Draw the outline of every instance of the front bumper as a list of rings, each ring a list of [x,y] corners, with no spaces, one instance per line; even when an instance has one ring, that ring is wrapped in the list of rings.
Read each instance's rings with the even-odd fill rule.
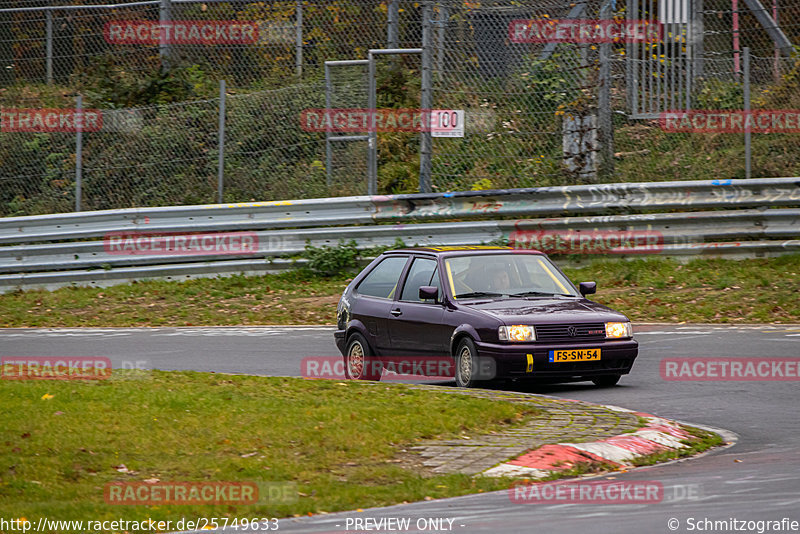
[[[336,330],[334,333],[335,342],[338,349],[343,356],[346,350],[346,330]]]
[[[548,381],[559,381],[582,380],[597,376],[616,374],[620,375],[629,373],[638,354],[638,342],[632,339],[626,340],[609,340],[575,343],[555,343],[505,344],[477,342],[476,346],[481,357],[491,358],[495,361],[496,371],[496,378],[517,378]],[[599,361],[579,362],[565,362],[553,363],[549,362],[549,354],[551,350],[585,349],[601,348],[601,357]],[[528,354],[532,355],[533,365],[529,367]]]

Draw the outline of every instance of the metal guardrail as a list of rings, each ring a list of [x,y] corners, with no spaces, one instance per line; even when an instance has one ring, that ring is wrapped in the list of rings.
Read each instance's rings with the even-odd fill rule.
[[[477,218],[489,216],[523,217],[591,213],[617,213],[621,210],[640,211],[792,206],[800,204],[800,178],[766,178],[761,179],[607,184],[522,189],[386,196],[366,196],[253,203],[125,209],[36,216],[0,218],[0,244],[24,243],[98,237],[114,231],[170,232],[250,230],[362,224],[389,221],[415,222],[420,220]]]
[[[800,209],[780,206],[800,206],[800,178],[620,184],[453,193],[341,198],[221,205],[119,210],[0,219],[0,251],[0,292],[26,287],[56,287],[73,284],[106,285],[144,278],[182,278],[237,273],[253,274],[284,271],[294,263],[283,258],[301,253],[308,242],[315,246],[336,244],[340,239],[357,241],[360,248],[391,245],[399,238],[409,245],[454,245],[492,242],[507,238],[514,233],[620,231],[656,231],[660,237],[659,250],[627,249],[630,254],[645,253],[675,256],[717,255],[749,257],[800,251]],[[202,255],[126,255],[108,253],[101,238],[112,232],[182,233],[248,231],[255,234],[259,246],[249,254],[229,255],[210,252]],[[565,214],[594,214],[590,215],[512,220],[484,220],[488,217],[523,217]],[[477,219],[457,222],[414,223],[418,221],[443,219]],[[701,208],[751,208],[694,212]],[[678,213],[647,213],[652,210],[671,210]],[[622,210],[646,213],[613,214]]]
[[[198,261],[214,261],[291,256],[302,253],[307,242],[316,247],[337,244],[340,239],[356,241],[363,248],[390,246],[399,238],[408,245],[419,244],[457,245],[490,242],[509,237],[514,232],[585,232],[594,230],[643,231],[659,232],[662,245],[685,246],[679,250],[702,249],[702,245],[723,240],[790,239],[800,236],[800,209],[782,209],[601,216],[572,217],[549,219],[528,219],[513,221],[475,221],[451,223],[433,223],[280,230],[254,232],[259,247],[252,254],[204,254]],[[48,271],[59,265],[75,269],[130,267],[140,265],[162,265],[187,262],[187,256],[165,255],[122,255],[108,253],[102,240],[91,241],[11,246],[0,247],[0,273]]]

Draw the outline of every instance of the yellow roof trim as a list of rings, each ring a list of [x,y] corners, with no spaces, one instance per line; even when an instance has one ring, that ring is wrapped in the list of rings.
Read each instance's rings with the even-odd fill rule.
[[[458,251],[481,250],[511,250],[511,247],[501,247],[489,245],[465,245],[463,246],[440,246],[424,247],[430,250],[438,252]]]

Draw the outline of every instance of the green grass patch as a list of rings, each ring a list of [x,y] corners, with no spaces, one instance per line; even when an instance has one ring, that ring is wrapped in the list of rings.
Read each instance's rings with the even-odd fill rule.
[[[329,324],[334,323],[338,298],[351,277],[344,274],[328,277],[317,276],[305,269],[277,275],[188,280],[184,282],[149,281],[103,288],[64,288],[51,292],[43,290],[21,291],[0,295],[0,306],[4,311],[0,321],[1,327],[92,327],[299,324]],[[566,266],[565,271],[574,282],[593,280],[598,282],[598,292],[592,299],[627,314],[635,322],[769,323],[800,323],[800,253],[773,258],[743,260],[699,259],[683,264],[668,258],[653,258],[629,260],[597,259],[580,266]]]
[[[792,323],[800,321],[800,253],[773,258],[742,260],[714,259],[696,259],[684,264],[668,258],[655,258],[620,261],[604,259],[595,261],[584,267],[564,269],[573,281],[595,280],[598,284],[598,293],[592,297],[596,301],[624,312],[634,321],[726,323]]]
[[[424,391],[397,384],[343,382],[196,373],[122,371],[103,381],[0,381],[3,409],[0,413],[0,517],[37,519],[41,517],[82,520],[141,519],[175,520],[185,517],[282,517],[369,507],[508,488],[508,480],[462,475],[425,476],[402,466],[400,458],[407,448],[424,439],[470,436],[519,425],[538,413],[535,407],[464,396]],[[154,481],[190,481],[291,482],[296,484],[297,502],[247,505],[122,506],[105,504],[104,487],[108,482]]]

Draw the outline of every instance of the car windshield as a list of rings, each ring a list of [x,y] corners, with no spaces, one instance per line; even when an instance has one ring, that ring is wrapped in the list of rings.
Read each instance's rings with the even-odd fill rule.
[[[579,296],[574,287],[546,257],[537,255],[509,253],[450,257],[445,260],[446,276],[452,293],[456,299],[481,298],[514,298],[564,296]]]

